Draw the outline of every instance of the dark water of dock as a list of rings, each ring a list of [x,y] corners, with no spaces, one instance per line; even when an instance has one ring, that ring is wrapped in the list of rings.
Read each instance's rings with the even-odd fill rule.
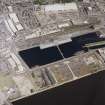
[[[88,77],[86,77],[64,85],[47,91],[45,92],[39,93],[41,94],[34,95],[30,97],[23,99],[20,100],[13,103],[13,105],[105,105],[105,71],[98,73]]]
[[[29,67],[30,68],[31,68],[38,65],[39,66],[41,66],[47,64],[63,59],[60,52],[59,51],[56,46],[54,47],[53,47],[41,50],[39,47],[37,47],[29,49],[19,52],[20,55]],[[76,53],[82,51],[84,51],[84,48],[83,47],[85,44],[95,42],[101,40],[105,40],[105,39],[99,38],[100,37],[95,34],[97,33],[92,33],[90,34],[89,34],[78,37],[72,39],[72,42],[71,42],[64,44],[60,45],[59,47],[63,54],[65,58],[71,57],[72,56]]]
[[[71,40],[73,41],[59,46],[65,57],[66,58],[73,56],[74,54],[80,51],[84,51],[87,50],[83,48],[84,45],[89,43],[98,42],[96,41],[101,41],[105,40],[104,38],[99,38],[99,36],[95,33],[90,33],[92,34],[88,34],[74,38]],[[91,48],[93,49],[100,48],[98,47],[100,46],[96,47]],[[100,47],[102,47],[101,45]],[[104,46],[105,48],[105,45]]]
[[[57,48],[58,47],[54,47],[46,49],[40,50],[40,48],[38,47],[34,48],[32,48],[18,53],[20,54],[20,55],[26,63],[30,68],[38,65],[39,66],[51,63],[52,62],[54,62],[62,59],[62,57],[60,53]]]

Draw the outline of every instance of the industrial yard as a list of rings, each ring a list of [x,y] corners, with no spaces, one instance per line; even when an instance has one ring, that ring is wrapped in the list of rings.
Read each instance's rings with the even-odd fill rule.
[[[15,101],[49,90],[56,87],[63,86],[63,85],[80,79],[81,78],[87,77],[96,73],[101,72],[105,70],[105,30],[105,18],[104,20],[105,13],[104,0],[75,0],[70,2],[66,2],[62,0],[60,1],[56,1],[52,0],[52,1],[47,0],[42,3],[39,3],[32,0],[0,0],[0,105],[8,105]]]

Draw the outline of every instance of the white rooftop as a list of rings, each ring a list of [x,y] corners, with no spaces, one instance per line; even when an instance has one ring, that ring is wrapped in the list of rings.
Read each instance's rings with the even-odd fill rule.
[[[72,2],[72,3],[58,4],[47,5],[45,6],[45,10],[46,12],[53,11],[64,11],[65,9],[65,11],[69,10],[73,10],[77,11],[78,9],[77,5],[75,4],[77,3]]]

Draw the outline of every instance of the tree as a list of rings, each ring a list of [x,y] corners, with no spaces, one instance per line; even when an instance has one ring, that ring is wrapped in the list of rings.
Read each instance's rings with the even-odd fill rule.
[[[34,4],[38,4],[41,5],[45,3],[45,0],[34,0]]]

